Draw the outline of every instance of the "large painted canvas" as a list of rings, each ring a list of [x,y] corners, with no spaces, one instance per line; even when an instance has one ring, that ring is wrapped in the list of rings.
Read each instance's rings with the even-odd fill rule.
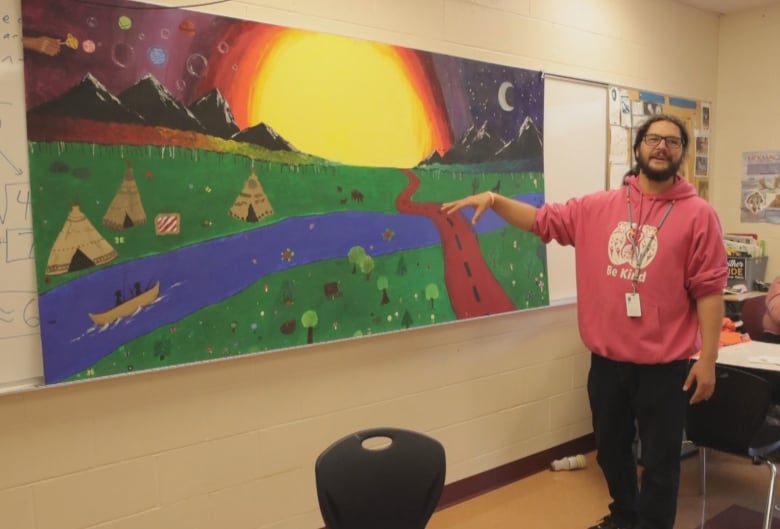
[[[539,72],[334,35],[140,3],[63,0],[23,0],[22,4],[28,138],[36,269],[46,383],[79,380],[391,332],[548,305],[546,250],[536,237],[511,227],[491,212],[473,227],[469,211],[447,217],[439,211],[442,202],[489,189],[537,205],[544,201],[543,156],[543,79]]]

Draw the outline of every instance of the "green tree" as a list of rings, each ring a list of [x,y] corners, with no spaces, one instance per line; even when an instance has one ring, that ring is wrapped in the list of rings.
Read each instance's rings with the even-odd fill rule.
[[[154,348],[155,356],[159,357],[160,360],[164,360],[170,353],[172,345],[170,339],[166,338],[155,341]]]
[[[281,286],[281,292],[282,300],[285,305],[289,305],[293,304],[294,294],[294,290],[293,285],[291,280],[285,279]]]
[[[316,311],[312,310],[306,310],[303,314],[301,318],[301,322],[304,327],[307,328],[307,341],[308,345],[313,343],[313,337],[314,327],[316,327],[318,323],[318,316]]]
[[[362,259],[359,262],[359,267],[362,273],[366,276],[366,281],[370,280],[371,273],[375,267],[375,263],[373,258],[368,255],[364,255]]]
[[[408,309],[405,309],[402,318],[402,323],[407,330],[413,323],[413,320],[410,313],[409,313]]]
[[[387,276],[380,276],[377,280],[377,287],[382,293],[381,305],[387,304],[390,302],[387,291],[389,283]]]
[[[405,276],[408,272],[408,267],[405,260],[405,257],[402,255],[399,259],[396,271],[397,275],[401,276]]]
[[[355,246],[349,249],[348,256],[348,260],[352,265],[352,273],[355,274],[359,265],[361,261],[366,255],[364,248],[360,246]]]
[[[434,301],[439,298],[439,290],[436,284],[430,283],[425,288],[425,298],[431,301],[431,306],[433,310],[434,307]]]

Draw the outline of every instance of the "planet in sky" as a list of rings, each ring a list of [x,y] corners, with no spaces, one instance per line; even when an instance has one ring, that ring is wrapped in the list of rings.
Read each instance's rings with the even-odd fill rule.
[[[196,31],[196,27],[193,21],[189,20],[190,19],[185,19],[180,22],[179,26],[179,30],[184,34],[188,36],[193,36]]]
[[[123,30],[127,30],[131,29],[133,24],[131,18],[125,15],[122,15],[118,17],[117,22],[118,27]]]
[[[158,47],[151,47],[149,50],[149,59],[151,63],[157,65],[161,65],[165,63],[167,59],[167,53],[164,48]]]
[[[126,43],[118,42],[112,48],[111,58],[113,63],[122,68],[125,68],[133,62],[134,52],[134,48]]]

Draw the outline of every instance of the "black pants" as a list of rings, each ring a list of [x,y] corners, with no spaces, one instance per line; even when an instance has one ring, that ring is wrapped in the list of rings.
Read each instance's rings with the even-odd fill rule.
[[[646,365],[612,361],[592,353],[588,382],[588,390],[597,450],[597,460],[603,472],[613,501],[610,505],[611,516],[620,524],[643,529],[673,529],[676,514],[680,472],[680,459],[687,401],[689,397],[682,389],[689,367],[689,361],[679,361],[666,364]],[[640,488],[637,479],[637,468],[632,448],[636,432],[637,425],[641,444],[643,469]]]

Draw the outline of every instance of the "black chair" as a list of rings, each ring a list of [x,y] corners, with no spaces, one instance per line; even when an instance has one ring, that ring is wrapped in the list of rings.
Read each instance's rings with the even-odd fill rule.
[[[446,469],[445,450],[437,440],[417,432],[394,428],[376,428],[356,432],[337,441],[321,453],[315,462],[315,478],[320,511],[328,529],[424,529],[437,506],[443,490]]]
[[[710,399],[688,407],[686,429],[687,439],[699,448],[702,492],[706,496],[706,450],[711,449],[752,458],[767,464],[770,470],[770,477],[764,514],[763,529],[770,529],[772,524],[775,484],[777,473],[776,462],[780,461],[780,422],[769,414],[771,407],[771,388],[767,380],[756,374],[718,363],[716,367],[716,384],[714,393]]]

